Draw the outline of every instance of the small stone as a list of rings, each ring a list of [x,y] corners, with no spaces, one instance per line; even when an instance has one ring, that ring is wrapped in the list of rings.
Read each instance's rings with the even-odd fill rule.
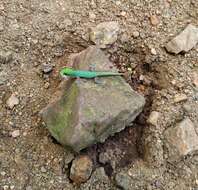
[[[195,128],[193,122],[188,118],[186,118],[175,126],[176,127],[171,127],[166,130],[164,135],[165,137],[166,143],[167,149],[168,147],[169,159],[173,161],[174,161],[180,158],[181,157],[198,150],[198,136],[195,130]]]
[[[4,19],[1,15],[0,17],[0,31],[1,33],[4,29]]]
[[[6,174],[6,172],[2,171],[0,174],[3,176],[7,175]]]
[[[1,73],[0,71],[0,85],[2,85],[6,82],[8,78],[7,73],[2,71]]]
[[[8,99],[6,103],[9,108],[11,109],[15,108],[13,107],[19,104],[19,99],[14,95],[16,94],[12,94],[9,99]]]
[[[4,9],[4,5],[2,4],[0,4],[0,11],[3,11]]]
[[[174,98],[174,102],[177,103],[182,102],[187,100],[189,98],[184,94],[176,94]]]
[[[95,43],[95,44],[100,46],[100,48],[105,48],[109,45],[113,44],[117,39],[118,34],[120,27],[119,29],[119,24],[117,22],[111,21],[113,22],[104,22],[99,24],[94,28],[92,28],[92,30],[90,34],[90,40]]]
[[[91,175],[93,167],[93,163],[91,159],[87,156],[86,155],[78,157],[74,160],[73,160],[70,172],[70,178],[74,183],[79,184],[80,184],[87,181]]]
[[[48,82],[47,81],[44,85],[44,88],[47,89],[50,87],[50,83]]]
[[[92,12],[89,12],[89,18],[92,22],[93,21],[96,19],[96,15]]]
[[[151,48],[151,54],[153,55],[157,55],[157,53],[155,49],[156,48]]]
[[[108,176],[107,176],[103,167],[98,167],[100,168],[97,168],[94,172],[92,177],[94,177],[104,182],[104,181],[108,181]]]
[[[8,190],[9,188],[9,186],[8,185],[4,185],[3,188],[3,190]]]
[[[140,75],[139,79],[142,83],[143,82],[144,85],[151,85],[151,81],[152,82],[150,78],[148,76],[144,75]]]
[[[134,31],[132,34],[134,38],[136,38],[140,36],[140,33],[138,31]]]
[[[115,182],[116,180],[116,185],[124,190],[131,190],[132,189],[130,181],[131,181],[130,177],[126,174],[122,173],[118,173],[117,175],[116,173]]]
[[[108,154],[107,152],[103,152],[99,154],[99,162],[103,164],[107,164],[105,163],[110,162],[110,158],[111,159]]]
[[[72,25],[73,23],[71,22],[73,21],[67,18],[65,20],[59,24],[59,28],[62,29],[68,28],[67,27]]]
[[[158,124],[159,119],[160,117],[160,113],[156,111],[152,111],[149,116],[148,120],[147,121],[148,123],[154,126],[157,126]]]
[[[69,152],[65,155],[64,162],[64,168],[67,169],[69,164],[71,163],[74,158],[74,154],[73,154]]]
[[[48,171],[45,169],[46,168],[42,166],[41,168],[41,172],[46,173]]]
[[[11,135],[13,138],[18,138],[16,137],[20,136],[20,131],[18,130],[16,130],[12,132]]]
[[[124,11],[123,11],[119,14],[123,17],[126,17],[127,13]]]
[[[27,132],[23,132],[23,136],[27,136]]]
[[[121,37],[121,39],[120,39],[122,43],[124,43],[128,41],[129,39],[127,34],[125,32]]]
[[[194,72],[193,75],[193,83],[195,87],[198,87],[198,72]]]
[[[193,109],[192,105],[187,102],[187,104],[186,102],[183,106],[184,111],[188,114],[188,113],[192,113]]]
[[[53,66],[50,64],[43,64],[42,66],[42,70],[45,74],[49,73],[53,70]]]
[[[108,177],[105,172],[104,168],[102,167],[98,167],[100,168],[96,168],[94,172],[92,174],[90,178],[86,183],[82,184],[81,183],[80,189],[83,190],[93,189],[94,190],[108,190],[113,189],[110,187],[112,187],[110,183],[110,181]],[[91,185],[92,187],[89,186]]]
[[[198,42],[198,28],[194,26],[191,24],[189,24],[179,35],[174,38],[169,42],[167,44],[165,47],[168,52],[172,53],[177,54],[181,52],[187,52],[193,48]]]
[[[159,18],[155,15],[151,15],[150,17],[150,21],[153,26],[155,26],[159,24]]]
[[[25,190],[32,190],[32,187],[31,186],[27,186]]]
[[[13,57],[12,52],[8,51],[0,51],[0,63],[5,64],[6,64],[12,61]]]

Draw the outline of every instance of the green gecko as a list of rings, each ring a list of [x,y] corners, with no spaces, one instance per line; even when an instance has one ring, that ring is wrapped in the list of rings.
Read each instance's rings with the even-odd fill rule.
[[[102,72],[104,71],[94,71],[78,70],[73,70],[75,69],[64,67],[66,68],[63,68],[60,72],[61,76],[68,76],[72,77],[83,78],[90,79],[100,77],[116,76],[120,76],[124,74],[122,73],[110,72],[106,71]]]

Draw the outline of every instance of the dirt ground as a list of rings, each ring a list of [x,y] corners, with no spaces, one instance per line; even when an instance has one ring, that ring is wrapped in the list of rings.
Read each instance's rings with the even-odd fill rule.
[[[174,55],[168,54],[163,47],[171,38],[179,33],[190,22],[198,27],[198,0],[111,0],[107,1],[103,0],[0,0],[0,51],[11,52],[12,60],[0,65],[0,71],[3,81],[0,86],[0,189],[28,190],[95,189],[119,189],[115,184],[115,177],[117,173],[121,172],[138,176],[138,180],[131,181],[132,185],[130,189],[152,189],[167,190],[171,189],[198,190],[198,152],[188,155],[173,163],[167,162],[167,156],[163,141],[163,131],[188,115],[197,126],[198,120],[198,91],[193,85],[192,80],[193,74],[198,68],[198,46],[185,54]],[[94,161],[94,171],[99,167],[104,167],[108,176],[107,180],[94,181],[93,177],[86,183],[79,187],[74,185],[68,178],[70,164],[66,164],[68,159],[74,154],[65,149],[52,138],[39,117],[39,111],[47,105],[51,96],[60,82],[59,70],[67,61],[68,56],[72,53],[79,52],[92,44],[89,40],[89,29],[104,21],[118,21],[121,29],[117,42],[106,50],[112,62],[116,64],[119,69],[126,72],[126,81],[136,90],[145,96],[147,103],[143,112],[136,120],[133,126],[127,128],[120,133],[110,138],[103,144],[99,144],[82,151],[80,154],[89,154]],[[146,121],[152,110],[161,112],[161,118],[158,127],[149,126]],[[19,104],[12,109],[7,108],[6,101],[13,92],[19,99]],[[173,97],[184,92],[188,98],[185,102],[174,103]],[[107,164],[101,164],[98,157],[102,153],[106,153],[110,158],[111,162]],[[53,72],[42,74],[42,64],[48,64],[53,67]],[[151,15],[156,15],[159,23],[153,25],[150,20]],[[141,80],[141,74],[149,78],[145,82]],[[20,130],[16,138],[12,135],[15,130]],[[183,108],[184,104],[188,107],[188,111]]]

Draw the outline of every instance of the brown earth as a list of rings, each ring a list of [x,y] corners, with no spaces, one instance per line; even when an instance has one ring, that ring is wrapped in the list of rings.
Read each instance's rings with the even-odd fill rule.
[[[114,182],[115,175],[120,171],[127,173],[132,171],[134,175],[138,173],[139,162],[144,159],[146,167],[151,167],[149,175],[158,169],[155,179],[149,180],[143,175],[142,180],[130,181],[133,185],[130,189],[135,189],[136,185],[140,189],[161,189],[165,190],[172,189],[198,189],[198,151],[172,163],[167,162],[167,151],[163,143],[163,131],[187,116],[195,123],[196,131],[198,131],[198,92],[193,83],[193,78],[198,66],[198,45],[186,54],[172,55],[167,53],[164,48],[165,43],[180,32],[187,24],[191,23],[198,26],[198,2],[194,0],[152,0],[111,1],[87,0],[58,0],[54,1],[32,0],[5,0],[0,2],[0,51],[12,52],[12,61],[0,65],[0,74],[4,73],[3,83],[0,87],[0,189],[27,189],[49,189],[117,189]],[[100,181],[96,183],[91,179],[80,187],[75,186],[68,178],[68,172],[70,165],[65,164],[72,153],[60,146],[50,135],[38,115],[39,111],[46,106],[60,81],[59,70],[67,61],[69,55],[80,51],[92,44],[88,39],[90,28],[101,22],[112,20],[119,22],[121,30],[117,42],[106,50],[112,62],[122,71],[126,72],[125,78],[132,88],[143,94],[147,101],[144,111],[136,120],[134,126],[129,127],[120,133],[110,138],[103,144],[99,144],[84,150],[80,154],[90,155],[94,162],[95,169],[102,165],[105,169],[106,173],[109,177],[109,181]],[[148,125],[146,121],[152,110],[161,112],[161,117],[157,127]],[[6,101],[14,92],[19,99],[19,103],[11,110],[6,105]],[[189,99],[185,102],[173,103],[174,95],[185,93]],[[47,64],[53,65],[53,72],[46,74],[41,72],[42,64]],[[112,162],[102,164],[99,160],[99,155],[106,152]],[[11,133],[16,130],[20,130],[20,135],[14,138]],[[151,52],[152,48],[156,49],[156,54]],[[183,109],[184,104],[189,109]]]

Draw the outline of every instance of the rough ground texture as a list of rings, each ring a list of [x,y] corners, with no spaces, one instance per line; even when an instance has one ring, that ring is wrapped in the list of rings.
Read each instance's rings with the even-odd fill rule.
[[[195,129],[198,133],[198,92],[194,76],[196,76],[198,59],[198,45],[185,54],[172,55],[167,53],[164,48],[165,44],[172,39],[184,29],[189,22],[198,27],[198,0],[157,0],[113,1],[63,0],[51,1],[35,0],[29,1],[5,0],[0,2],[0,50],[6,52],[6,56],[0,64],[0,176],[0,189],[66,189],[118,189],[117,184],[120,171],[126,178],[122,179],[128,181],[129,189],[189,189],[194,190],[198,188],[198,152],[194,151],[172,163],[168,162],[168,150],[164,145],[164,130],[174,126],[188,116],[194,124]],[[122,71],[126,71],[126,81],[136,90],[144,95],[147,101],[144,111],[136,121],[133,127],[125,130],[113,137],[103,144],[94,146],[80,153],[92,157],[94,164],[94,171],[90,179],[79,187],[74,185],[68,178],[68,172],[72,158],[71,154],[53,140],[38,117],[38,112],[46,106],[60,81],[58,71],[65,63],[60,61],[64,54],[64,60],[68,58],[69,54],[79,52],[91,44],[88,40],[90,28],[104,21],[118,21],[121,31],[115,44],[106,50],[112,62]],[[158,125],[149,125],[146,121],[151,111],[157,111],[161,113]],[[20,102],[11,109],[5,104],[13,92]],[[187,100],[174,103],[174,97],[178,94],[186,94]],[[47,74],[41,71],[43,64],[48,64],[53,70]],[[99,161],[99,156],[104,152],[109,161],[104,164]],[[115,178],[118,174],[118,179],[115,184]]]

